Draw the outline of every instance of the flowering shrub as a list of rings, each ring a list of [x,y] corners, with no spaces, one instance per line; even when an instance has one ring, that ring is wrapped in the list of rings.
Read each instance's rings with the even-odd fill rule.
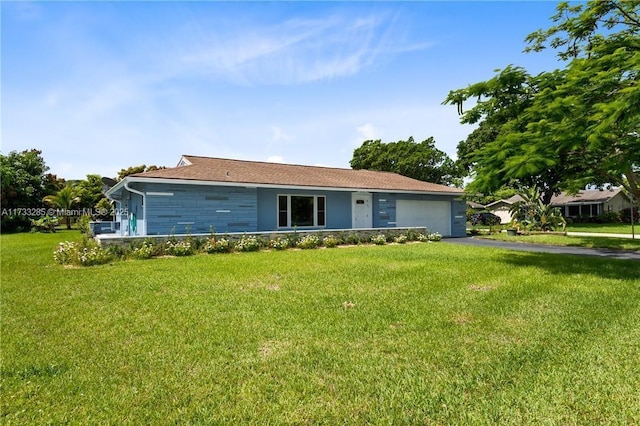
[[[414,229],[408,229],[405,234],[407,238],[407,241],[418,241],[421,234],[417,231]]]
[[[143,244],[139,247],[134,248],[132,252],[132,256],[137,259],[149,259],[154,255],[155,249],[151,242],[143,242]]]
[[[216,239],[212,236],[206,243],[203,248],[205,252],[210,254],[213,253],[226,253],[231,251],[233,247],[229,240],[225,238]]]
[[[442,240],[442,235],[436,232],[432,233],[430,233],[427,237],[429,242],[430,241],[436,242]]]
[[[112,260],[112,256],[107,251],[96,245],[85,243],[81,246],[77,243],[65,241],[58,244],[56,249],[53,254],[54,260],[58,263],[65,265],[70,265],[74,264],[78,265],[87,266],[97,265],[106,263]]]
[[[320,243],[320,239],[315,235],[307,235],[300,239],[296,246],[302,249],[311,249],[316,248],[318,247]]]
[[[428,236],[424,234],[420,233],[417,237],[417,241],[424,242],[425,242],[429,241]]]
[[[107,251],[97,246],[92,247],[85,247],[78,251],[78,257],[79,263],[83,266],[87,266],[98,265],[102,264],[107,263],[111,260],[111,255]]]
[[[275,240],[271,240],[270,243],[270,247],[276,250],[284,250],[288,248],[289,248],[290,244],[288,239],[279,237]]]
[[[379,235],[376,235],[371,238],[371,242],[375,244],[376,245],[382,245],[386,244],[387,240],[386,236],[382,234],[377,234]]]
[[[76,243],[67,241],[59,243],[56,249],[53,254],[54,260],[58,263],[65,265],[69,264],[73,264],[77,258],[77,251]]]
[[[331,235],[330,235],[323,238],[322,243],[325,247],[330,248],[336,247],[339,243],[339,240],[335,237]]]
[[[394,242],[399,244],[403,244],[407,242],[407,236],[405,235],[399,235],[394,238]]]
[[[189,241],[168,241],[165,246],[165,250],[168,255],[179,256],[188,256],[194,254],[194,249]]]
[[[238,251],[245,252],[250,252],[259,250],[261,245],[257,237],[253,236],[248,236],[244,235],[235,245],[235,247]]]

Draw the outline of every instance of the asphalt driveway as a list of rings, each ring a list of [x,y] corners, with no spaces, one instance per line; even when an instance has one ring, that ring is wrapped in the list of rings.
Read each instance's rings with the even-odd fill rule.
[[[490,240],[480,238],[468,237],[462,238],[449,238],[442,241],[446,243],[486,247],[501,248],[511,250],[572,255],[586,255],[628,260],[640,260],[640,251],[631,251],[591,248],[557,246],[542,244],[532,244],[513,242]]]

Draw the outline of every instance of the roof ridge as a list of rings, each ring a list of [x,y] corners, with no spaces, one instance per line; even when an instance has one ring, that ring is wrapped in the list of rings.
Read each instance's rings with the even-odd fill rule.
[[[330,166],[297,164],[272,162],[268,161],[235,159],[220,157],[212,157],[192,155],[186,155],[186,154],[181,157],[190,158],[196,158],[208,160],[219,160],[240,163],[249,163],[280,166],[285,167],[298,167],[318,169],[324,169],[361,172],[382,173],[397,175],[399,175],[409,179],[413,179],[418,181],[425,182],[418,179],[403,175],[399,173],[388,171],[384,171],[364,169],[357,169],[351,168]],[[446,186],[446,185],[432,183],[432,184]]]

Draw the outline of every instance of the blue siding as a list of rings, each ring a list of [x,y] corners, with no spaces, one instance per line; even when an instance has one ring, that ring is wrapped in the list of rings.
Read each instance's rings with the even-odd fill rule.
[[[234,232],[257,232],[257,188],[229,187],[220,187],[197,185],[163,184],[138,184],[147,193],[146,197],[147,207],[146,215],[148,235],[158,235],[195,233],[207,233],[212,230],[217,233]],[[174,195],[153,195],[148,192],[171,193]]]
[[[352,193],[348,191],[331,191],[233,187],[160,183],[132,183],[131,187],[139,191],[145,192],[147,235],[160,235],[192,233],[197,234],[207,233],[214,229],[215,233],[276,231],[278,214],[277,205],[277,195],[322,195],[326,197],[326,225],[323,229],[350,229],[352,225]],[[451,236],[464,236],[466,232],[466,206],[463,200],[455,200],[452,196],[391,193],[373,193],[372,202],[372,222],[374,228],[396,228],[397,210],[397,200],[426,200],[451,202]],[[143,219],[142,196],[123,190],[122,208],[134,213],[139,221]],[[127,217],[122,217],[121,231],[130,235]],[[139,223],[137,233],[142,235],[143,229]]]
[[[326,198],[326,225],[323,229],[347,229],[351,228],[351,192],[293,190],[283,189],[260,188],[258,191],[258,231],[273,231],[278,230],[277,223],[277,195],[324,195]]]
[[[451,227],[452,237],[466,237],[466,202],[461,199],[454,199],[452,202],[452,222]]]
[[[396,194],[384,193],[376,193],[373,197],[373,227],[377,228],[396,227]]]

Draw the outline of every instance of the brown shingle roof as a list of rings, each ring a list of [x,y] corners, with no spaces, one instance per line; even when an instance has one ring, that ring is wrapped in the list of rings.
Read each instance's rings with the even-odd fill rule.
[[[581,190],[577,195],[571,195],[565,192],[562,193],[557,196],[552,197],[551,201],[551,205],[562,205],[574,203],[580,204],[583,203],[599,203],[608,201],[619,193],[622,189],[619,188],[611,190]]]
[[[203,181],[222,183],[266,185],[272,185],[373,190],[406,191],[448,193],[462,193],[462,190],[441,185],[421,181],[393,173],[363,170],[358,170],[249,161],[193,156],[185,156],[181,158],[187,161],[188,165],[131,175],[132,177]]]

